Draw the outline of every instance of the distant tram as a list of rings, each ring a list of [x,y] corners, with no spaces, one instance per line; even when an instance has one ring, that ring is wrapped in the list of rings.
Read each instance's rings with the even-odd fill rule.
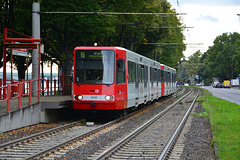
[[[73,109],[92,110],[124,110],[134,108],[151,101],[174,94],[176,91],[176,70],[172,68],[143,56],[121,47],[75,47],[74,52],[73,89],[72,93],[73,95]]]

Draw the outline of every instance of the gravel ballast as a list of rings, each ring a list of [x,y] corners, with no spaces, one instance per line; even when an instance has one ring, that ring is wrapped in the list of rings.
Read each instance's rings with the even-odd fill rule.
[[[193,116],[191,126],[189,131],[185,136],[186,140],[185,142],[185,146],[182,154],[181,159],[186,160],[194,160],[198,159],[205,160],[209,160],[214,159],[214,150],[212,146],[212,140],[211,129],[209,121],[209,119],[205,117],[201,117]],[[204,112],[204,109],[202,107],[201,103],[200,103],[196,106],[195,111],[195,113],[200,113]]]
[[[96,152],[100,150],[106,149],[112,142],[129,133],[135,128],[141,125],[153,115],[154,113],[159,112],[165,108],[173,100],[169,100],[169,103],[161,104],[161,107],[157,107],[157,106],[143,114],[139,117],[136,117],[127,123],[121,124],[119,125],[123,125],[116,129],[118,130],[113,130],[109,132],[101,134],[101,135],[90,140],[83,141],[81,145],[71,150],[66,154],[59,158],[54,159],[87,159]],[[182,155],[181,154],[181,159],[210,159],[214,159],[214,150],[212,146],[212,140],[211,129],[208,118],[202,117],[193,116],[191,124],[190,130],[184,135],[186,139]],[[0,133],[0,144],[22,137],[61,125],[62,124],[54,124],[50,125],[42,124],[37,124],[36,128],[32,126],[29,128],[23,128],[17,131],[17,130],[12,131],[5,133]],[[198,113],[205,112],[200,103],[195,107],[195,112]]]

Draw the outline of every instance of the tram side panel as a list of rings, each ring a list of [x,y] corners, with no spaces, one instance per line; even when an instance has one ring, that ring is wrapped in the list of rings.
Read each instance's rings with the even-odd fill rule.
[[[133,106],[137,107],[139,104],[144,103],[144,98],[143,98],[145,94],[144,85],[144,80],[143,82],[144,76],[144,66],[140,63],[142,60],[138,54],[128,51],[127,52],[127,61],[128,67],[127,65],[128,78],[128,82],[127,86],[128,90],[128,102],[127,106],[129,107],[133,107]]]
[[[171,70],[171,94],[174,94],[176,91],[176,70],[172,68],[170,68]]]
[[[157,66],[157,97],[160,98],[161,96],[161,69],[160,62]]]
[[[161,97],[162,97],[166,96],[165,85],[166,87],[165,83],[166,79],[165,74],[165,65],[163,64],[161,64]]]
[[[173,87],[172,83],[173,79],[173,74],[172,73],[173,71],[170,67],[169,70],[169,94],[170,96],[173,92]]]
[[[130,107],[135,106],[136,101],[135,96],[135,88],[136,84],[135,86],[136,76],[135,77],[136,73],[136,64],[132,61],[129,59],[128,58],[127,63],[128,74],[127,77],[128,75],[127,86],[128,93],[127,100],[128,98],[127,105],[128,109]]]
[[[138,73],[138,59],[136,54],[131,52],[127,51],[127,60],[128,68],[127,66],[128,72],[128,82],[127,86],[128,94],[127,98],[128,100],[127,105],[128,109],[130,107],[138,106],[139,94],[139,90]]]
[[[174,68],[173,71],[174,69],[173,74],[173,78],[174,76],[173,81],[173,88],[175,89],[173,91],[175,94],[176,90],[176,70]]]
[[[144,71],[143,73],[144,69],[144,65],[139,62],[138,67],[138,75],[139,89],[139,100],[138,104],[140,104],[144,103],[144,96],[145,92],[144,83]]]
[[[140,55],[136,54],[132,52],[127,52],[128,76],[128,107],[134,106],[138,107],[137,106],[141,104],[146,103],[154,98],[155,94],[154,93],[153,86],[155,86],[150,83],[150,72],[151,64],[152,60],[149,59]]]
[[[165,66],[165,73],[166,81],[165,85],[166,83],[165,90],[166,94],[164,95],[168,96],[170,93],[170,70],[168,66]]]
[[[170,70],[170,93],[171,95],[175,93],[176,91],[176,84],[175,86],[176,79],[175,81],[176,70],[170,67],[169,66]]]
[[[120,49],[116,50],[117,57],[116,64],[115,75],[116,79],[115,94],[116,99],[115,103],[116,109],[123,109],[127,108],[127,72],[126,55],[126,51],[124,50],[118,50]]]

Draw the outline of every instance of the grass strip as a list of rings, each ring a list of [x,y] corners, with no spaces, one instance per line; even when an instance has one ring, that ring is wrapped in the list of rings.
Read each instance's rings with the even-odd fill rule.
[[[212,94],[206,90],[202,90],[202,96],[198,99],[203,102],[202,104],[205,110],[205,112],[201,114],[204,116],[208,116],[209,117],[213,135],[213,143],[215,143],[217,147],[218,153],[217,157],[222,160],[239,160],[240,158],[240,105],[212,96]]]

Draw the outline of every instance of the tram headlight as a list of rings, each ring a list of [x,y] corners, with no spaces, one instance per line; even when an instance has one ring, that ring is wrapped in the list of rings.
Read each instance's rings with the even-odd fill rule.
[[[77,100],[82,100],[83,98],[83,96],[81,95],[76,95],[75,98]]]
[[[111,95],[106,95],[105,98],[107,101],[112,100],[113,100],[113,96]]]

